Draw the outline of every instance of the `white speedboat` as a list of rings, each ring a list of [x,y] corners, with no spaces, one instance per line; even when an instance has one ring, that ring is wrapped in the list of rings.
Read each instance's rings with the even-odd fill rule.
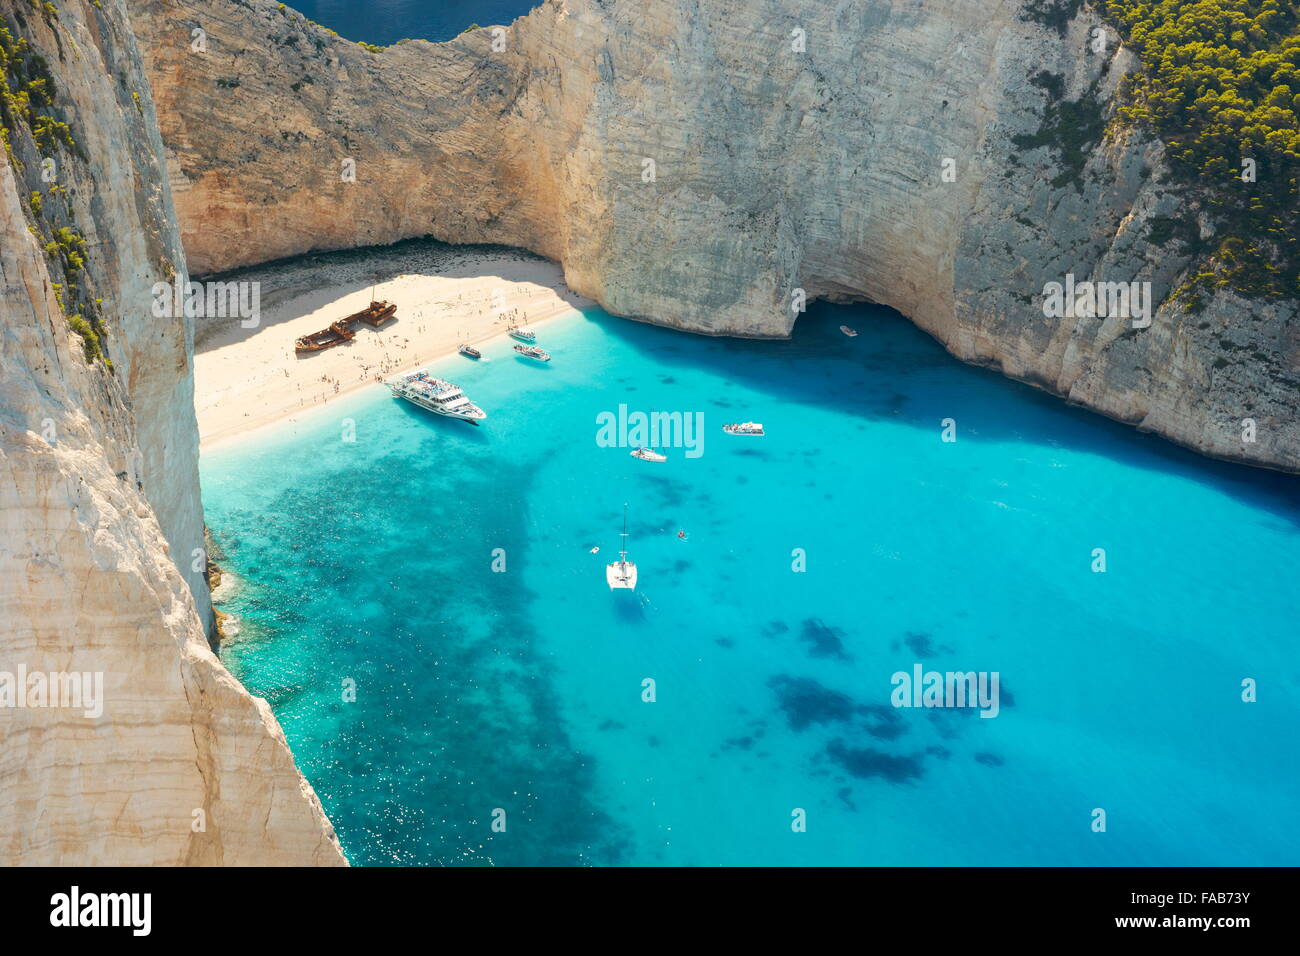
[[[509,335],[521,341],[532,343],[536,341],[536,333],[532,330],[516,326],[512,326],[508,330]]]
[[[524,356],[536,359],[543,362],[549,362],[551,357],[547,352],[535,346],[514,345],[513,347],[516,352]]]
[[[608,564],[606,570],[607,582],[611,590],[623,589],[634,590],[637,583],[637,567],[634,563],[627,561],[626,539],[628,535],[626,531],[627,507],[625,503],[624,522],[624,530],[620,536],[624,539],[622,543],[624,547],[620,551],[620,557],[618,561]]]
[[[745,422],[741,423],[726,424],[722,427],[724,432],[731,435],[748,436],[764,436],[765,432],[762,424],[753,422]]]
[[[642,448],[638,448],[630,452],[631,456],[644,461],[653,462],[666,462],[667,457],[650,449]]]
[[[467,398],[459,386],[433,376],[425,369],[397,377],[387,383],[394,396],[404,399],[423,408],[444,416],[477,423],[487,418],[486,413]]]
[[[840,325],[840,330],[843,334],[849,337],[855,337],[859,334],[857,331],[845,325]]]

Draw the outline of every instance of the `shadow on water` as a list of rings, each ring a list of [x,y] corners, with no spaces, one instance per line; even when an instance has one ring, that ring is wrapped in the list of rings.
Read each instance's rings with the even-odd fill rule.
[[[584,315],[628,346],[653,356],[658,364],[697,369],[771,395],[775,401],[836,409],[870,420],[910,425],[939,435],[943,418],[957,419],[962,442],[1026,442],[1096,454],[1137,469],[1156,471],[1198,482],[1300,526],[1300,477],[1208,458],[1085,409],[1067,404],[1063,399],[990,370],[962,363],[896,311],[880,306],[815,303],[800,320],[790,341],[698,337],[685,342],[680,331],[607,317],[600,310],[585,310]],[[761,420],[761,409],[734,408],[733,417],[751,415]],[[856,328],[860,335],[850,339],[838,331],[842,323]],[[735,407],[722,394],[715,404],[728,410]],[[898,390],[898,377],[905,377],[905,393]],[[873,380],[872,373],[884,373],[881,381]]]
[[[643,624],[647,619],[644,603],[636,592],[624,592],[612,591],[611,596],[614,606],[615,614],[620,622],[630,624]]]
[[[430,437],[448,437],[442,429],[452,429],[451,435],[462,440],[486,446],[490,440],[483,427],[470,422],[436,414],[404,400],[398,400],[402,414],[427,428]]]

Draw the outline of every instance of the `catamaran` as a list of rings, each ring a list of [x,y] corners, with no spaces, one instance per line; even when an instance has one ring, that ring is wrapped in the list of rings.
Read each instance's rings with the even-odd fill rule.
[[[745,422],[741,423],[726,424],[722,427],[724,432],[731,435],[746,436],[764,436],[765,432],[762,424],[753,422]]]
[[[631,456],[644,461],[653,462],[665,462],[667,457],[650,449],[638,447],[631,452]]]
[[[623,505],[623,532],[619,537],[623,538],[623,548],[619,549],[619,560],[604,565],[604,578],[610,586],[610,591],[637,591],[637,566],[628,560],[628,505]]]
[[[604,578],[610,586],[610,591],[637,591],[637,566],[628,560],[628,505],[623,505],[623,532],[619,537],[623,538],[623,548],[619,549],[619,559],[604,566]]]
[[[543,362],[550,362],[551,356],[547,352],[535,346],[514,345],[513,347],[516,352],[524,356],[536,359]]]
[[[393,395],[441,415],[470,422],[476,425],[487,417],[486,413],[467,398],[460,387],[430,375],[426,369],[396,377],[387,383]]]

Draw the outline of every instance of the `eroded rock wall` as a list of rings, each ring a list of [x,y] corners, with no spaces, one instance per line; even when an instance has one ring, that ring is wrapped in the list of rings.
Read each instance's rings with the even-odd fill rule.
[[[185,271],[148,87],[121,0],[61,2],[53,15],[26,0],[0,0],[0,16],[47,61],[57,92],[54,111],[68,122],[77,147],[37,148],[26,129],[10,129],[15,154],[0,165],[0,864],[342,864],[342,853],[314,792],[297,771],[280,728],[265,703],[250,696],[209,650],[204,618],[211,613],[202,571],[193,572],[192,550],[202,546],[189,322],[152,316],[152,285]],[[55,212],[85,238],[85,268],[74,276],[102,300],[108,363],[89,360],[55,292],[71,281],[40,240]],[[67,696],[15,698],[15,683],[22,672],[100,675],[102,703],[65,706]],[[57,159],[55,180],[42,178],[44,154]]]

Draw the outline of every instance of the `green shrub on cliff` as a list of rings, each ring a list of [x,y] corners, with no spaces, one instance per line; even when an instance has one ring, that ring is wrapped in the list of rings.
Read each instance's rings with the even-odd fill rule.
[[[86,359],[91,362],[97,359],[104,359],[99,337],[95,329],[79,314],[69,316],[68,321],[73,331],[83,339],[83,349]]]
[[[1127,81],[1119,115],[1126,121],[1150,126],[1163,140],[1175,177],[1195,194],[1215,226],[1208,265],[1179,292],[1189,307],[1196,308],[1214,287],[1226,287],[1251,296],[1300,297],[1300,38],[1296,3],[1269,0],[1098,0],[1099,10],[1118,26],[1127,44],[1140,56],[1144,69]]]
[[[17,37],[8,21],[0,21],[0,139],[21,185],[27,168],[18,154],[38,160],[64,147],[85,163],[87,159],[58,106],[57,88],[47,61],[23,38]],[[61,273],[62,282],[51,281],[53,294],[72,331],[81,337],[87,361],[101,360],[111,372],[112,366],[102,347],[106,333],[100,299],[92,298],[89,287],[93,280],[86,273],[87,258],[86,241],[76,227],[67,187],[58,182],[48,185],[49,197],[63,197],[64,207],[46,201],[34,182],[27,182],[27,206],[32,216],[27,228],[52,261],[51,280]]]

